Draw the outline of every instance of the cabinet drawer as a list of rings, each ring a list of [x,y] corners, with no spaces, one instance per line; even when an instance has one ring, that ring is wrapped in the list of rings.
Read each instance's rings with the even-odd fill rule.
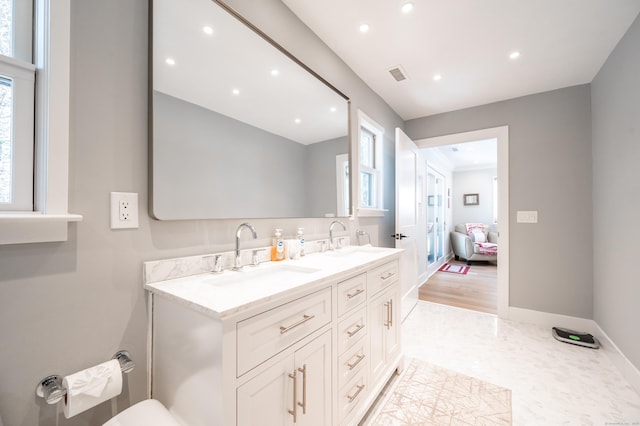
[[[365,398],[368,392],[367,373],[366,362],[363,369],[362,367],[358,372],[344,387],[340,389],[338,397],[338,405],[340,424],[349,424],[345,420],[349,415]]]
[[[337,307],[338,309],[338,316],[340,316],[357,306],[366,300],[366,283],[367,281],[366,272],[357,276],[339,283],[337,287],[338,295]]]
[[[272,309],[237,323],[237,373],[238,377],[331,321],[331,287]]]
[[[353,347],[338,357],[338,387],[341,388],[347,384],[347,382],[357,374],[368,359],[367,352],[367,339],[360,339]]]
[[[367,272],[367,281],[369,294],[372,295],[376,293],[397,280],[399,276],[399,269],[397,261],[392,261],[374,269],[371,271]]]
[[[367,322],[366,307],[362,308],[339,323],[337,331],[338,335],[338,353],[340,354],[350,348],[368,332],[366,328]]]

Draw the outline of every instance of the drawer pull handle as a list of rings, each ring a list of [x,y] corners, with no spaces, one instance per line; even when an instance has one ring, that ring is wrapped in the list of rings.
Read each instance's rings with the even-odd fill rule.
[[[366,326],[363,324],[358,324],[355,329],[356,330],[350,331],[348,329],[347,333],[348,337],[352,337],[364,328]]]
[[[356,292],[350,293],[348,293],[347,296],[348,299],[351,299],[357,296],[365,291],[365,289],[364,288],[360,288],[355,291]]]
[[[357,389],[355,393],[352,395],[347,395],[347,397],[349,401],[349,403],[353,402],[358,396],[365,387],[365,385],[363,384],[361,385],[357,385]]]
[[[314,318],[316,316],[314,315],[307,315],[305,314],[302,319],[295,323],[287,327],[283,326],[280,326],[280,333],[283,334],[290,331],[295,328],[301,325]]]
[[[394,276],[395,274],[392,272],[388,272],[386,275],[382,276],[379,277],[383,280],[386,280]]]
[[[364,353],[356,356],[357,358],[355,362],[351,363],[347,363],[347,368],[348,366],[349,370],[353,370],[365,357]]]

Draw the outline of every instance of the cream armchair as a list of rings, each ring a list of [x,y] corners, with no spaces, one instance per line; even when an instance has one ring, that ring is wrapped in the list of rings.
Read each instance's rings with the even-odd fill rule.
[[[462,258],[466,260],[468,265],[470,265],[472,261],[497,261],[497,254],[485,254],[481,253],[481,248],[474,244],[470,236],[466,232],[466,228],[465,224],[458,224],[450,234],[453,252],[456,260]],[[484,232],[488,243],[498,244],[498,236],[496,232],[489,232],[489,225],[484,225]]]

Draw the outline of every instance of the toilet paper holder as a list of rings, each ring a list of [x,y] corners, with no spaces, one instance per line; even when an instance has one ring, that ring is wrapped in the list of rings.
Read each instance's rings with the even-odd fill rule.
[[[55,404],[61,400],[67,393],[67,389],[64,388],[63,383],[63,376],[53,374],[43,378],[38,384],[36,390],[36,395],[45,399],[48,404]],[[132,360],[128,351],[124,350],[119,350],[111,359],[117,359],[120,365],[121,371],[124,373],[129,373],[134,369],[135,364]]]

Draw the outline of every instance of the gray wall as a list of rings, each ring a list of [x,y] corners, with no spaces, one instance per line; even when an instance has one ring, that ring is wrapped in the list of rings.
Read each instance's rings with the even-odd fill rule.
[[[72,23],[70,163],[70,212],[85,215],[82,222],[70,225],[69,242],[0,246],[0,414],[5,426],[55,426],[55,408],[45,404],[34,396],[35,384],[46,375],[54,373],[65,375],[105,361],[122,347],[130,350],[138,367],[126,378],[124,394],[117,401],[121,409],[144,398],[146,391],[146,302],[142,284],[141,268],[143,261],[229,250],[233,247],[233,233],[242,220],[180,221],[155,221],[148,216],[147,105],[147,0],[85,0],[72,2]],[[352,106],[360,107],[390,130],[403,124],[398,116],[277,0],[249,1],[232,2],[252,12],[252,18],[302,59],[352,98]],[[140,193],[140,229],[113,231],[109,229],[109,195],[110,191],[130,191]],[[250,245],[268,245],[274,228],[282,227],[287,235],[293,235],[299,226],[304,227],[307,239],[326,237],[331,219],[250,220],[256,227],[260,238]],[[102,424],[111,413],[108,403],[68,420],[60,418],[59,426],[85,426]],[[382,220],[369,222],[381,235],[392,234],[393,218],[391,214]],[[352,236],[358,221],[346,222]],[[393,160],[392,150],[387,146],[386,153]]]
[[[493,177],[497,176],[497,169],[486,169],[480,170],[452,172],[452,212],[453,226],[460,224],[477,222],[489,225],[493,228]],[[479,193],[479,205],[475,206],[465,206],[463,202],[463,195],[470,193]]]
[[[592,83],[593,193],[593,227],[594,249],[593,265],[594,287],[594,319],[614,341],[636,368],[640,368],[640,314],[638,308],[640,289],[638,274],[634,268],[640,257],[640,247],[637,233],[640,208],[640,179],[638,172],[640,161],[640,58],[640,18],[636,18],[635,22],[610,56]]]
[[[592,319],[593,291],[591,267],[584,267],[592,262],[592,227],[590,90],[587,84],[409,121],[404,125],[407,133],[414,140],[505,125],[509,125],[510,243],[510,306]],[[515,224],[517,210],[538,210],[538,224]]]

